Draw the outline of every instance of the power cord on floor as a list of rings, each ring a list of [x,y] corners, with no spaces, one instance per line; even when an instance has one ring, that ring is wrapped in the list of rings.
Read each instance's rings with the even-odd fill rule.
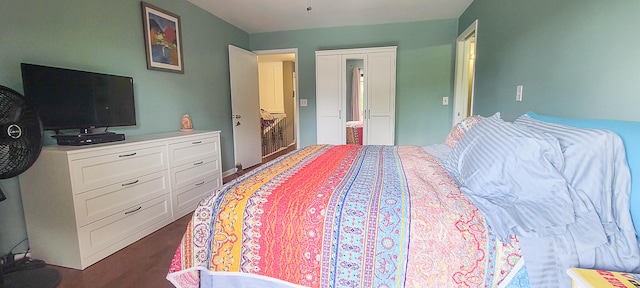
[[[34,269],[41,268],[45,266],[45,262],[41,260],[32,259],[28,256],[30,252],[30,248],[28,246],[27,251],[20,253],[14,253],[14,249],[24,242],[29,239],[25,239],[20,242],[10,249],[9,253],[5,255],[0,258],[0,270],[2,274],[7,274],[18,271]]]
[[[9,253],[0,257],[0,264],[4,266],[6,264],[10,264],[14,262],[17,254],[16,254],[12,251],[19,246],[21,244],[28,240],[28,238],[25,238],[25,239],[21,241],[15,245],[10,249]],[[23,253],[26,256],[31,248],[27,248],[27,251]],[[17,253],[20,254],[22,253]]]

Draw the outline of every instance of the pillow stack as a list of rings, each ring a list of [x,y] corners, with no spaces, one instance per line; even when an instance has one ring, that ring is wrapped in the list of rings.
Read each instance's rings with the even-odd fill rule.
[[[519,237],[532,286],[540,285],[563,286],[570,282],[563,270],[573,267],[592,268],[631,272],[640,272],[640,255],[633,225],[629,211],[631,177],[623,142],[617,134],[607,130],[581,129],[537,120],[525,114],[512,123],[503,121],[498,113],[474,124],[473,129],[467,129],[453,147],[444,166],[458,183],[462,192],[481,210],[492,230],[506,243],[512,234]]]

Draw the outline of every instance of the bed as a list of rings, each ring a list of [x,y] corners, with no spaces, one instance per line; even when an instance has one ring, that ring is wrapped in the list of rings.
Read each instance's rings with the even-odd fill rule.
[[[346,124],[346,144],[353,144],[362,145],[363,143],[363,122],[361,121],[347,121]]]
[[[501,120],[499,114],[486,118],[473,116],[454,126],[443,144],[427,146],[316,145],[297,150],[264,165],[227,184],[203,199],[194,213],[172,261],[167,279],[177,287],[557,287],[571,284],[563,269],[570,267],[597,268],[637,272],[640,265],[638,246],[632,220],[634,192],[630,182],[632,171],[639,171],[640,160],[635,152],[625,154],[624,146],[640,144],[636,136],[640,123],[632,122],[627,126],[616,125],[622,138],[609,131],[571,128],[556,123],[564,121],[530,112],[512,123]],[[603,145],[595,145],[593,139],[588,139],[589,146],[599,146],[588,152],[581,151],[583,143],[563,134],[565,130],[577,133],[597,134]],[[595,177],[609,190],[590,195]],[[494,124],[516,130],[496,138]],[[534,184],[524,175],[540,173],[535,167],[547,169]],[[579,122],[562,124],[595,128],[602,122]],[[485,150],[493,151],[497,147],[502,160],[487,159]],[[520,157],[522,150],[527,152],[517,162],[526,166],[514,166],[508,157]],[[523,184],[528,188],[518,193],[506,193]],[[541,276],[541,271],[549,271],[549,263],[554,264],[553,273]],[[541,146],[518,144],[524,140]],[[490,173],[505,172],[496,179]],[[611,156],[599,157],[605,149]],[[527,159],[537,153],[545,157]],[[538,211],[531,203],[545,208]],[[583,240],[585,230],[591,233]],[[579,165],[588,160],[590,165]],[[585,175],[590,179],[583,184]]]

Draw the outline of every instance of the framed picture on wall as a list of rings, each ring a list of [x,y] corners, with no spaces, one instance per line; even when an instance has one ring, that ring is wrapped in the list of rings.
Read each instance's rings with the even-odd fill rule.
[[[143,17],[144,38],[147,64],[147,69],[165,71],[177,73],[184,73],[180,19],[179,16],[141,1],[141,6]]]

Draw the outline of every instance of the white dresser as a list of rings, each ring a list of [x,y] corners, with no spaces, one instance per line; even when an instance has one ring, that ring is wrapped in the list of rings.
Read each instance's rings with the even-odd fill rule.
[[[129,137],[126,141],[86,146],[45,146],[35,164],[19,177],[26,223],[32,256],[51,264],[79,269],[83,269],[181,217],[193,211],[202,198],[222,185],[222,181],[219,131],[189,131]]]
[[[201,199],[210,192],[222,186],[222,172],[220,154],[220,143],[219,136],[217,133],[215,137],[186,137],[172,140],[168,142],[169,164],[170,170],[171,192],[174,220],[179,218],[193,211]]]

